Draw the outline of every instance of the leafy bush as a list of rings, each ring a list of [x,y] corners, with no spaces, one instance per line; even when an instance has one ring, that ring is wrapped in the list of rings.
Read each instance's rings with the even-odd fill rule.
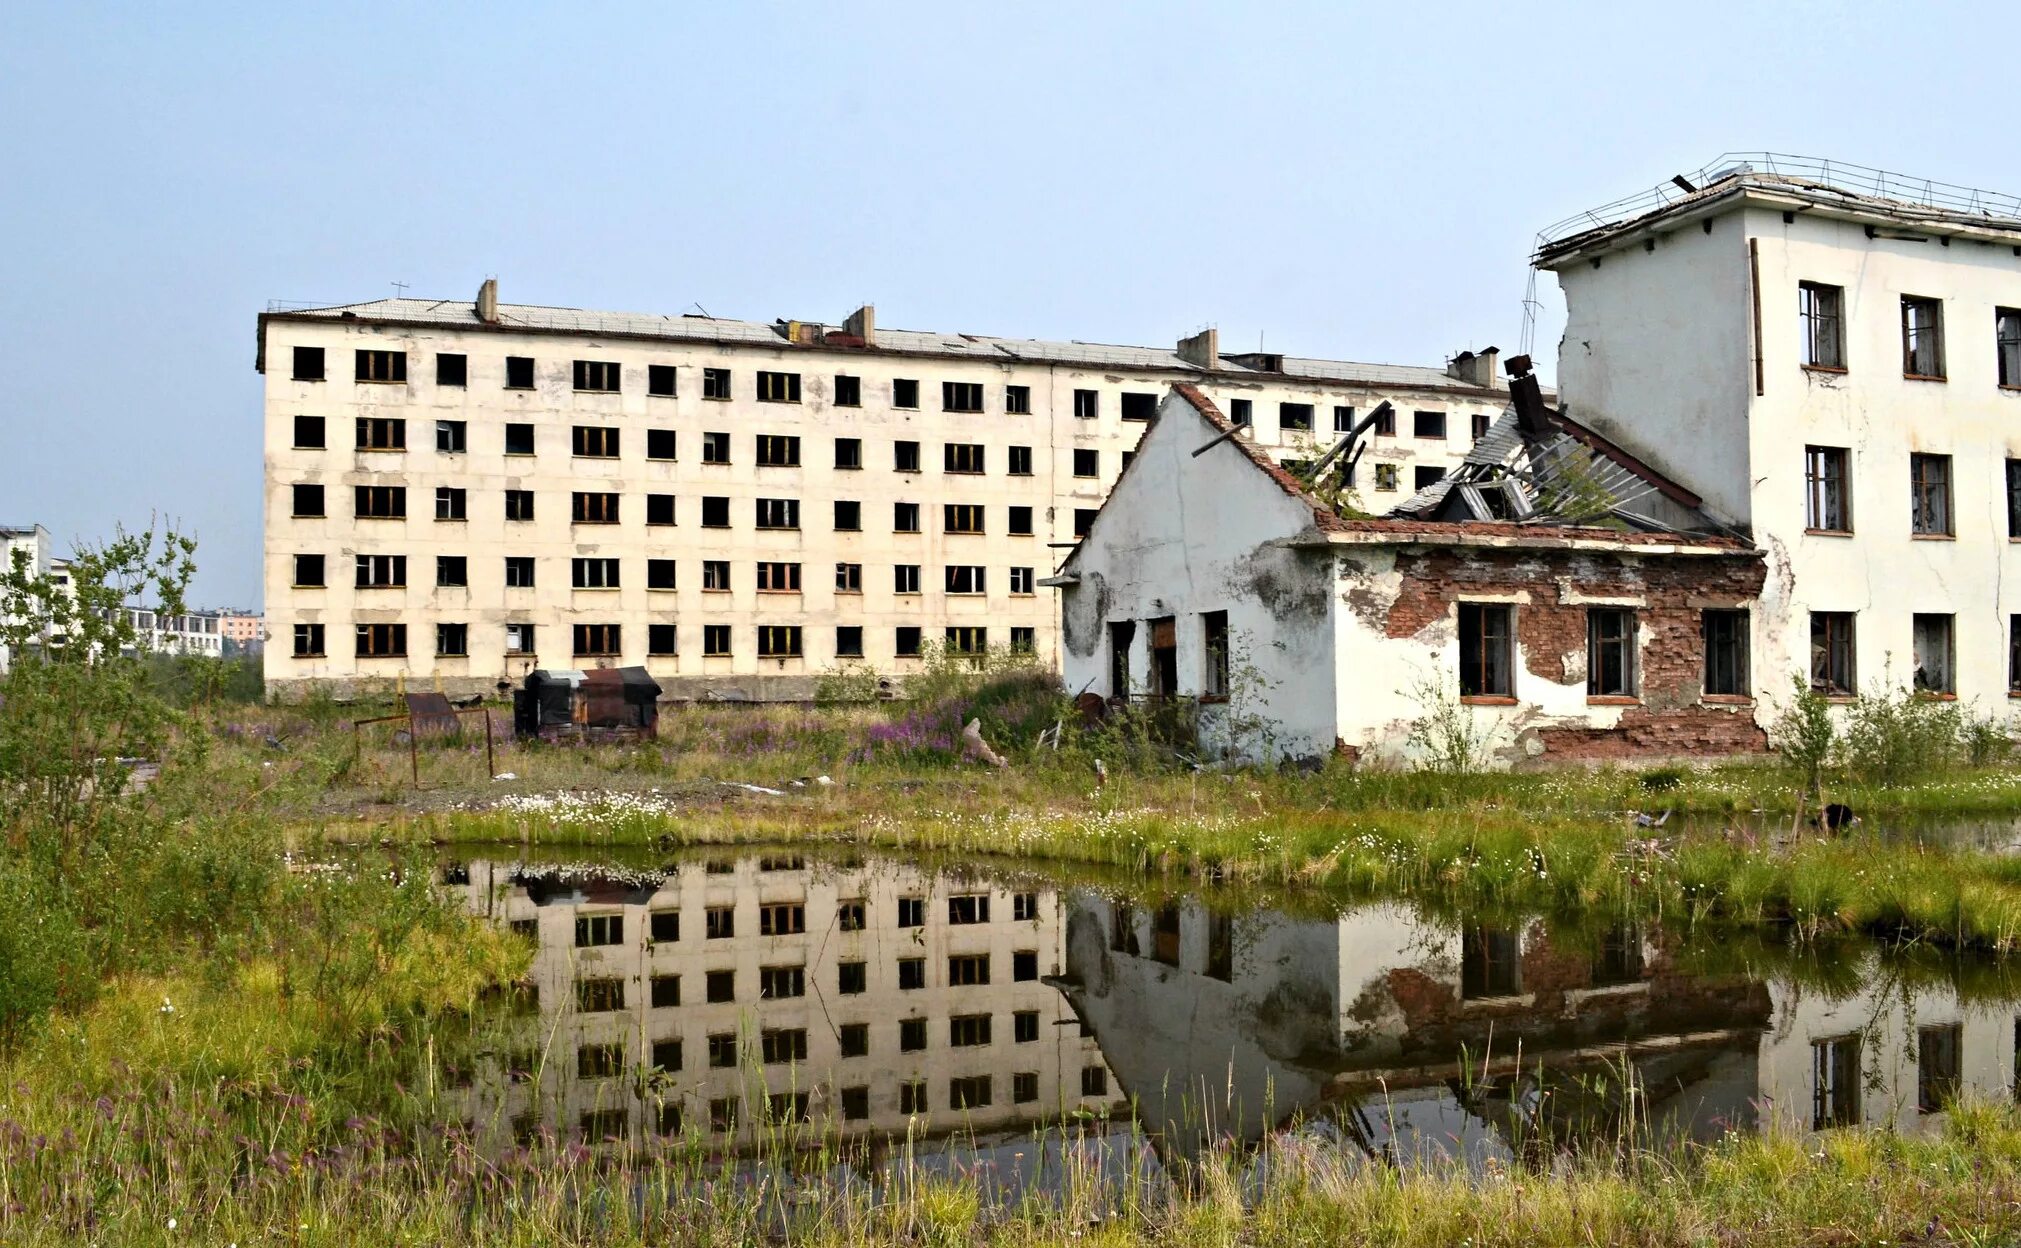
[[[1841,751],[1844,765],[1856,775],[1885,787],[1895,787],[1955,766],[1963,754],[1963,718],[1955,702],[1940,700],[1905,689],[1879,686],[1859,696],[1848,709]]]
[[[1792,677],[1793,699],[1769,726],[1769,739],[1784,761],[1802,775],[1807,790],[1814,793],[1820,790],[1822,771],[1837,749],[1837,733],[1828,701],[1814,690],[1802,674]]]

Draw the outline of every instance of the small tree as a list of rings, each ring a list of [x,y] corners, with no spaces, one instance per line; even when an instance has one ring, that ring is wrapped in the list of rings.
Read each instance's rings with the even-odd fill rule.
[[[1421,711],[1409,724],[1407,742],[1425,770],[1450,774],[1461,774],[1479,770],[1487,762],[1492,742],[1492,732],[1479,726],[1442,668],[1427,676],[1421,676],[1408,693]]]
[[[1776,718],[1769,728],[1769,741],[1788,765],[1797,770],[1804,780],[1806,791],[1813,796],[1820,794],[1822,770],[1832,756],[1837,744],[1837,734],[1827,700],[1812,688],[1808,680],[1799,674],[1792,677],[1793,700]]]

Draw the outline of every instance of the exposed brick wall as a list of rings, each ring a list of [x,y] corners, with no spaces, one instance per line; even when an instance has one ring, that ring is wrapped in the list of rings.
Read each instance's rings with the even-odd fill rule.
[[[1452,615],[1454,603],[1473,595],[1505,596],[1520,589],[1530,600],[1516,608],[1516,631],[1526,675],[1565,686],[1584,683],[1588,604],[1560,601],[1567,589],[1579,596],[1635,598],[1646,604],[1637,608],[1642,644],[1638,653],[1640,702],[1623,710],[1618,728],[1539,724],[1532,730],[1548,758],[1562,761],[1761,752],[1768,744],[1749,707],[1701,703],[1703,669],[1702,612],[1707,603],[1754,607],[1766,572],[1757,552],[1737,552],[1731,556],[1622,555],[1572,551],[1458,549],[1448,547],[1404,550],[1396,558],[1402,587],[1385,620],[1387,636],[1407,638]],[[1522,698],[1522,675],[1515,691]]]

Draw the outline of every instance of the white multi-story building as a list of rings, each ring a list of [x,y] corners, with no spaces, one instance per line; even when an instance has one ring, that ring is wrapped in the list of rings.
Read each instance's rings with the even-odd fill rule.
[[[1705,511],[1751,535],[1770,562],[1753,629],[1753,686],[1762,720],[1789,695],[1793,673],[1835,698],[1884,683],[1965,699],[1998,714],[2021,689],[2021,437],[2021,200],[1833,163],[1757,155],[1727,158],[1665,187],[1583,215],[1544,233],[1536,263],[1558,275],[1568,306],[1557,374],[1566,411],[1702,494]]]
[[[772,1124],[807,1122],[850,1136],[1020,1132],[1036,1123],[1112,1107],[1118,1096],[1100,1053],[1055,985],[1064,958],[1061,899],[1056,889],[954,881],[898,865],[836,866],[784,855],[688,863],[642,878],[524,876],[509,866],[482,861],[460,870],[473,911],[510,923],[539,942],[531,976],[539,1007],[501,1057],[469,1072],[472,1127],[494,1143],[546,1129],[561,1137],[642,1139],[696,1132],[729,1149],[748,1147]]]
[[[1385,399],[1393,405],[1355,482],[1368,510],[1380,510],[1456,462],[1507,401],[1493,350],[1463,354],[1444,369],[1353,364],[1258,353],[1223,354],[1211,329],[1164,350],[880,329],[866,306],[837,327],[503,305],[488,281],[475,302],[402,299],[265,313],[259,321],[259,368],[265,373],[267,681],[279,692],[311,682],[433,677],[455,693],[487,688],[534,668],[643,663],[674,697],[710,690],[752,697],[807,697],[824,671],[855,662],[903,674],[926,648],[1026,647],[1056,655],[1057,606],[1037,585],[1094,514],[1172,381],[1196,383],[1282,461],[1310,458]]]
[[[32,577],[47,576],[60,561],[52,558],[50,534],[41,524],[0,525],[0,569],[12,569],[18,556],[23,560],[26,573]],[[4,639],[0,639],[0,673],[8,672],[12,662],[11,648]]]
[[[189,612],[170,614],[147,608],[128,607],[124,609],[135,634],[136,648],[145,652],[215,658],[222,657],[224,640],[220,614],[213,612]]]

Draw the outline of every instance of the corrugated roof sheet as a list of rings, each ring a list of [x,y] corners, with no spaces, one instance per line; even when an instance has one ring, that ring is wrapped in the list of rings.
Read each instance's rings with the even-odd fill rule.
[[[793,348],[777,324],[688,315],[661,315],[508,304],[499,304],[499,326],[480,322],[470,301],[395,298],[317,307],[276,307],[272,314],[293,318],[411,323],[481,331],[499,328],[662,339],[671,341]],[[879,328],[875,332],[876,352],[905,355],[962,356],[1031,363],[1192,372],[1200,372],[1173,349],[1066,341],[1053,341]],[[1362,363],[1285,356],[1282,375],[1260,370],[1223,355],[1217,373],[1269,378],[1277,376],[1380,387],[1478,390],[1437,367]]]

